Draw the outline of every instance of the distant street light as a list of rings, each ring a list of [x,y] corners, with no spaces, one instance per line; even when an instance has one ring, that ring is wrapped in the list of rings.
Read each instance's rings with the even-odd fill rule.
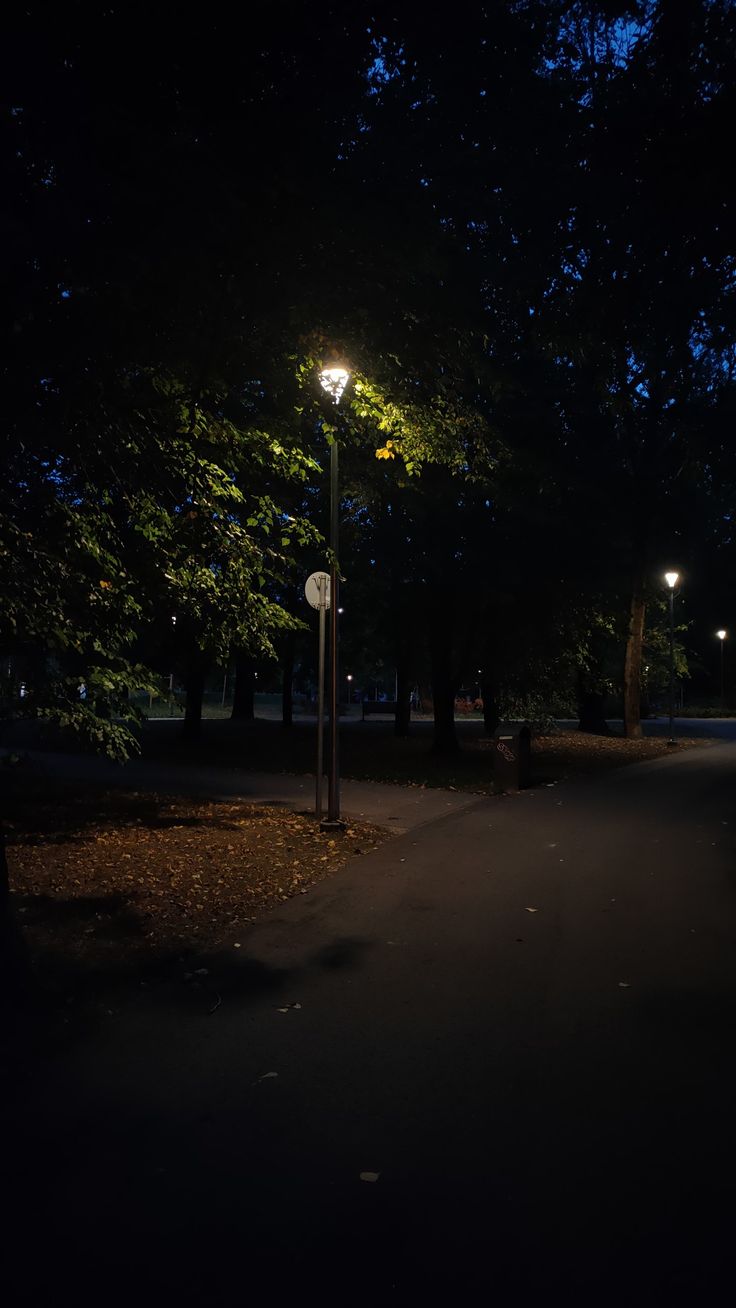
[[[330,577],[330,752],[328,780],[328,812],[326,821],[321,824],[324,829],[339,828],[343,826],[340,815],[339,770],[339,720],[338,639],[339,583],[338,551],[339,533],[338,460],[338,444],[336,434],[331,443],[330,478],[330,546],[331,550]],[[322,369],[319,375],[322,387],[337,407],[350,378],[350,372],[343,365],[334,365]]]
[[[669,737],[668,744],[672,745],[676,744],[673,727],[674,711],[674,600],[675,588],[679,579],[679,574],[675,571],[665,572],[665,580],[669,590],[669,682]]]
[[[172,670],[169,675],[169,716],[173,718],[174,708],[174,673]],[[171,615],[172,630],[175,632],[177,620],[177,615]]]
[[[349,708],[351,701],[351,694],[352,688],[353,674],[347,674],[346,678],[347,686],[347,703]]]
[[[725,712],[725,683],[724,660],[724,651],[727,632],[725,629],[720,629],[715,633],[720,643],[720,688],[721,710],[722,716]]]

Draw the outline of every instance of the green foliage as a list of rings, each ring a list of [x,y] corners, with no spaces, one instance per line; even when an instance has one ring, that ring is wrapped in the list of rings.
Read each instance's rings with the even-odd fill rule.
[[[669,684],[670,635],[669,630],[669,603],[665,598],[655,596],[649,600],[644,645],[644,684],[647,690],[661,693]],[[674,674],[679,681],[689,679],[690,673],[687,649],[683,639],[691,624],[676,617],[674,632]]]
[[[136,666],[135,651],[141,636],[165,614],[175,618],[178,647],[225,661],[233,645],[257,655],[272,654],[275,635],[299,624],[268,592],[294,565],[294,552],[321,539],[309,520],[281,509],[272,491],[305,482],[319,465],[296,444],[251,423],[220,417],[221,390],[188,407],[182,402],[183,385],[171,374],[116,369],[107,376],[104,443],[97,432],[102,417],[95,397],[60,439],[46,429],[35,447],[18,436],[11,445],[10,478],[0,504],[0,550],[7,601],[0,618],[0,651],[19,669],[6,710],[46,717],[118,757],[133,737],[114,719],[129,716],[120,691],[144,684],[147,675]],[[19,681],[26,680],[31,692],[20,702]],[[79,703],[79,681],[88,686],[88,700]],[[64,452],[52,453],[55,438]]]
[[[445,17],[397,10],[390,21],[359,4],[316,25],[308,9],[283,22],[259,12],[247,51],[205,15],[171,26],[151,16],[144,44],[123,13],[28,15],[5,162],[8,348],[4,356],[7,474],[0,492],[0,652],[32,687],[36,710],[111,721],[118,691],[104,676],[136,677],[139,659],[226,658],[231,646],[261,656],[296,625],[296,578],[324,559],[328,448],[339,442],[344,529],[340,565],[376,640],[424,671],[428,646],[442,634],[455,679],[482,665],[516,701],[582,682],[605,689],[618,684],[632,575],[661,557],[721,543],[734,506],[733,268],[730,181],[719,143],[730,134],[735,21],[726,0],[615,5],[503,1],[448,28]],[[319,392],[317,366],[343,354],[354,378],[337,409]],[[126,77],[100,85],[100,49],[114,51]],[[661,660],[661,614],[650,604],[649,656]],[[80,706],[73,687],[99,679],[93,701]]]

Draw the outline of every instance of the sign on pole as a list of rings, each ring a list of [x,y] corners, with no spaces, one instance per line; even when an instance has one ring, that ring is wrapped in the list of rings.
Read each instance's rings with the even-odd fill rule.
[[[309,576],[305,585],[305,596],[312,607],[319,610],[318,684],[317,745],[316,810],[317,819],[322,819],[322,809],[324,725],[324,675],[325,653],[325,627],[326,611],[329,607],[330,585],[330,575],[324,572],[315,572]]]
[[[305,584],[305,596],[310,605],[316,609],[323,607],[330,609],[330,575],[325,572],[314,572],[308,578]]]

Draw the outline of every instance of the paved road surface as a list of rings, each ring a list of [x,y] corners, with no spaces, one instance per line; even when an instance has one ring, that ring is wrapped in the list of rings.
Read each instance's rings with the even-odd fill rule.
[[[199,989],[142,992],[140,1001],[43,1068],[6,1124],[20,1162],[6,1271],[18,1302],[60,1301],[63,1285],[76,1303],[454,1303],[714,1304],[732,1301],[734,1206],[734,999],[736,992],[736,747],[724,744],[607,775],[474,805],[390,842],[308,896],[291,901],[256,928]],[[215,989],[223,1003],[209,1014]]]

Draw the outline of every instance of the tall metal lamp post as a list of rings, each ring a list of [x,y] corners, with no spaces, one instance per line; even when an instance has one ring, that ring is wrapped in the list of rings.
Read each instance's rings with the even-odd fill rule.
[[[665,573],[665,580],[669,590],[669,737],[668,744],[672,745],[676,744],[673,727],[674,711],[674,600],[675,588],[679,579],[679,575],[675,570]]]
[[[725,686],[724,653],[725,643],[727,636],[727,630],[721,629],[715,633],[720,643],[720,690],[721,714],[725,714]]]
[[[328,818],[321,824],[324,829],[343,828],[340,812],[339,757],[339,696],[338,651],[339,578],[338,555],[339,532],[338,441],[333,436],[331,447],[330,474],[330,621],[329,634],[330,656],[330,683],[329,706],[330,713],[328,795]],[[350,378],[349,370],[341,365],[333,365],[320,370],[320,381],[324,390],[337,407]]]

